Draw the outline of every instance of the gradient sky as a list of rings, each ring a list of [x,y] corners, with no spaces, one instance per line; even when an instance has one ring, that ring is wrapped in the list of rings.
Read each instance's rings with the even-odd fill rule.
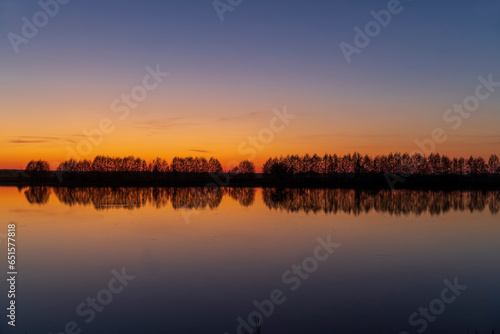
[[[259,151],[254,160],[259,165],[269,156],[292,153],[347,153],[356,151],[375,155],[418,149],[415,140],[429,138],[434,128],[443,128],[449,139],[435,147],[438,152],[453,155],[488,155],[500,152],[499,114],[500,88],[456,131],[443,121],[443,112],[475,92],[479,77],[491,75],[500,82],[500,0],[456,1],[402,0],[403,11],[348,64],[338,45],[342,42],[353,44],[355,26],[363,27],[372,19],[369,11],[386,9],[389,1],[316,0],[245,0],[221,21],[211,1],[187,0],[116,1],[72,0],[31,39],[15,53],[7,36],[10,31],[20,35],[23,15],[31,20],[40,8],[36,1],[0,0],[0,168],[23,168],[31,158],[44,158],[53,164],[67,158],[68,146],[74,149],[85,139],[81,131],[97,128],[103,118],[110,118],[116,128],[82,158],[92,158],[96,155],[137,155],[146,159],[161,156],[169,160],[176,155],[217,156],[224,163],[250,158],[238,148],[251,136],[268,127],[275,109],[286,109],[297,117]],[[122,121],[111,109],[112,102],[142,82],[147,67],[157,65],[170,76]]]

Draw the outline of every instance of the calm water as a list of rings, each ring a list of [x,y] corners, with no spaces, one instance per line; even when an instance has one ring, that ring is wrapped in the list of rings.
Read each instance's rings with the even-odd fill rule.
[[[17,246],[18,268],[16,329],[7,326],[4,314],[1,332],[26,333],[64,333],[67,322],[74,321],[84,333],[237,333],[238,316],[248,321],[249,315],[257,309],[253,302],[270,299],[271,291],[281,290],[280,305],[274,304],[272,314],[264,317],[263,333],[416,333],[426,326],[425,333],[465,333],[468,327],[485,333],[494,328],[500,331],[500,192],[445,192],[387,191],[378,193],[341,190],[304,190],[232,189],[221,191],[205,191],[201,189],[135,188],[110,189],[104,188],[65,189],[0,187],[0,216],[4,224],[1,241],[5,252],[7,223],[17,222]],[[318,238],[340,244],[331,255],[321,248],[322,261],[311,259],[320,244]],[[450,290],[444,291],[445,304],[442,299],[446,279],[453,285],[455,279],[467,288],[454,295]],[[112,277],[123,269],[135,279],[126,281],[124,288]],[[427,320],[419,313],[419,308],[431,305],[437,313]],[[292,272],[292,265],[305,265],[308,271]],[[86,298],[97,298],[97,309],[91,309]],[[2,294],[6,300],[7,287],[4,281]],[[408,321],[413,314],[413,325]]]

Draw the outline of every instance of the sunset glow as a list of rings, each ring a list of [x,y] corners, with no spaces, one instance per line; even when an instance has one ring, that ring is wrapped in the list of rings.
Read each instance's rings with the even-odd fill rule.
[[[499,45],[489,42],[495,33],[493,16],[489,14],[488,1],[460,2],[446,9],[446,17],[438,15],[445,7],[422,1],[409,4],[396,18],[398,27],[389,26],[348,64],[339,46],[343,40],[352,43],[353,27],[362,24],[376,3],[352,4],[345,2],[336,7],[328,2],[310,4],[305,12],[300,4],[277,1],[262,8],[257,4],[245,3],[221,24],[213,11],[203,11],[190,0],[173,8],[155,0],[155,6],[136,3],[122,4],[121,16],[110,18],[115,6],[92,1],[83,3],[72,2],[61,8],[61,12],[16,54],[8,38],[3,38],[0,54],[2,121],[0,168],[23,169],[29,160],[42,158],[57,164],[87,138],[83,133],[98,129],[102,119],[110,119],[113,129],[81,157],[90,159],[101,154],[115,156],[135,155],[147,160],[160,156],[168,160],[176,156],[217,156],[223,164],[250,158],[247,142],[269,126],[274,115],[273,111],[286,109],[296,117],[265,144],[259,143],[254,162],[258,167],[270,156],[292,154],[359,153],[373,155],[394,152],[410,152],[419,148],[416,142],[431,138],[434,129],[443,128],[447,139],[436,146],[435,151],[452,156],[488,155],[499,151],[498,130],[500,91],[495,91],[454,130],[457,121],[445,120],[446,111],[473,94],[482,77],[500,81],[498,65]],[[158,68],[169,75],[123,116],[115,102],[142,85],[148,70]],[[14,18],[41,10],[35,2],[21,3],[5,0],[2,10],[6,19],[0,33],[19,32],[23,22]],[[440,23],[449,25],[454,37],[472,28],[473,40],[450,38],[449,32],[433,30]],[[433,6],[432,14],[422,20],[411,12],[428,11]],[[259,15],[259,26],[254,25],[250,18]],[[185,25],[195,15],[197,24]],[[301,28],[284,23],[296,21]],[[438,62],[437,53],[447,58]],[[380,1],[381,10],[386,2]]]

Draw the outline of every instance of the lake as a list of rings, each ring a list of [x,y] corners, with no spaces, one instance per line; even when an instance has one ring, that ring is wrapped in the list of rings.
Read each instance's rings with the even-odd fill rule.
[[[4,315],[1,330],[16,333],[158,333],[240,333],[259,316],[263,319],[262,333],[461,333],[477,328],[480,333],[491,333],[492,328],[500,329],[500,192],[461,191],[443,192],[401,190],[380,192],[331,189],[272,189],[230,188],[226,189],[180,188],[94,188],[0,187],[0,216],[4,224],[1,241],[5,252],[7,224],[16,223],[17,280],[16,285],[16,328],[9,327]],[[9,286],[4,282],[2,295],[7,293]]]

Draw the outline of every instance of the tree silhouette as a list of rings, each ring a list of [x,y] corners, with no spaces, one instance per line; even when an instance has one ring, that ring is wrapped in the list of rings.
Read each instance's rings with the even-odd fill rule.
[[[482,157],[470,157],[467,161],[463,157],[453,158],[437,153],[432,153],[427,157],[417,153],[411,155],[407,153],[392,153],[388,155],[377,155],[374,159],[367,155],[363,156],[357,152],[341,156],[325,154],[322,159],[315,155],[304,154],[304,156],[292,155],[269,158],[263,165],[262,170],[264,174],[278,176],[312,174],[332,175],[337,174],[375,174],[388,173],[409,175],[413,174],[420,175],[463,175],[467,174],[476,175],[489,173],[494,174],[500,174],[500,161],[496,155],[492,155],[487,163]]]
[[[491,155],[489,159],[488,165],[490,174],[500,174],[500,163],[499,159],[497,155]]]
[[[294,175],[311,176],[346,174],[358,175],[369,174],[381,174],[388,173],[408,175],[433,175],[437,176],[458,175],[471,175],[500,174],[500,159],[494,154],[490,156],[488,161],[481,157],[470,157],[466,159],[462,157],[450,157],[436,153],[432,153],[427,157],[417,153],[411,155],[407,153],[392,153],[373,157],[356,152],[340,156],[336,154],[326,154],[321,157],[317,154],[291,155],[269,158],[262,167],[262,171],[265,175],[278,177]],[[73,159],[62,162],[56,170],[62,172],[85,173],[89,172],[96,173],[114,172],[119,173],[127,172],[138,173],[151,172],[156,175],[160,173],[171,173],[194,174],[222,173],[223,169],[219,160],[213,157],[207,159],[203,157],[174,157],[170,165],[165,159],[158,157],[148,163],[146,160],[132,156],[122,158],[100,155],[91,160],[85,160],[77,161]],[[26,173],[33,178],[43,178],[49,174],[49,166],[47,162],[40,160],[31,160],[26,168]],[[256,171],[254,163],[248,160],[243,160],[228,173],[254,175]]]
[[[50,167],[48,163],[48,162],[41,160],[31,160],[27,165],[25,169],[25,173],[30,177],[34,179],[45,179],[48,175],[50,171]]]
[[[248,160],[244,160],[237,164],[239,165],[235,167],[229,172],[236,174],[243,174],[247,176],[250,176],[255,174],[255,167],[254,163]]]
[[[212,157],[211,157],[208,162],[208,172],[211,173],[219,173],[223,171],[221,163],[216,159]]]
[[[167,161],[161,158],[158,157],[152,161],[149,165],[149,170],[155,173],[164,173],[169,171],[170,169],[169,165],[168,165]]]

